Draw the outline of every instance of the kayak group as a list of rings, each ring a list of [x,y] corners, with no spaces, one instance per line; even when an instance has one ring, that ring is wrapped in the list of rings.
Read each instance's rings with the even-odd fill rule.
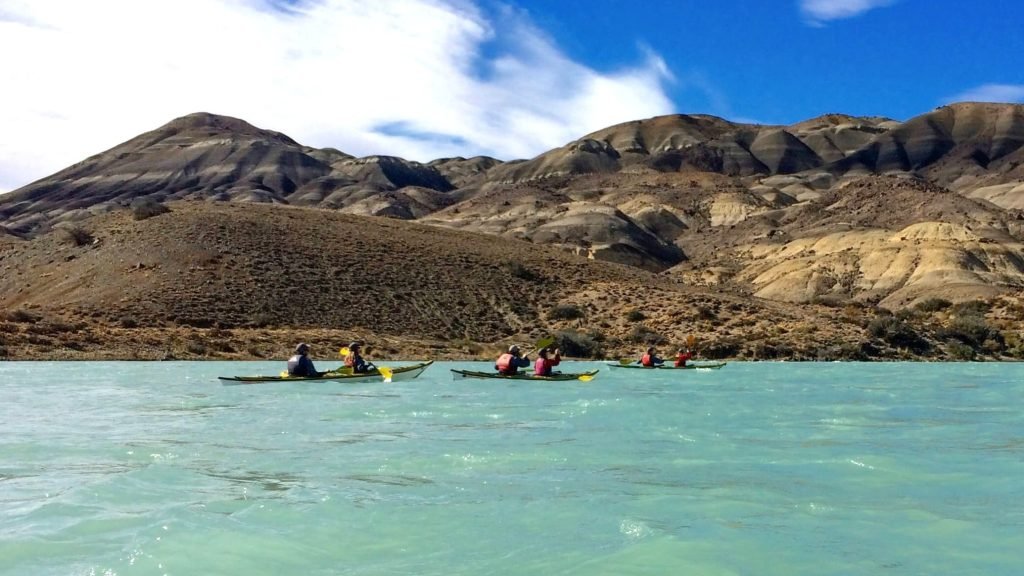
[[[530,353],[524,354],[519,345],[513,344],[497,358],[494,367],[498,375],[513,376],[521,374],[518,369],[533,366],[533,375],[544,377],[552,376],[554,367],[561,363],[560,349],[550,345],[542,346],[535,351],[537,356],[535,361],[529,360]],[[310,347],[307,343],[300,343],[295,348],[295,354],[287,361],[287,376],[292,377],[319,377],[331,371],[317,371],[309,355]],[[365,360],[361,354],[362,342],[353,340],[347,348],[343,348],[344,362],[343,367],[347,373],[361,374],[377,370],[374,364]],[[646,367],[658,367],[664,365],[665,360],[657,355],[656,347],[650,346],[636,363]],[[674,362],[674,367],[685,367],[693,355],[689,348],[679,349]],[[623,364],[631,363],[623,360]]]

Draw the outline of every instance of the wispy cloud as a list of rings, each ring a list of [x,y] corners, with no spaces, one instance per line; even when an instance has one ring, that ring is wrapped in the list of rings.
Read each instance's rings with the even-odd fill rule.
[[[951,97],[946,98],[942,101],[947,104],[957,102],[988,102],[1011,103],[1024,103],[1024,84],[1003,84],[991,83],[975,87]]]
[[[892,4],[895,0],[799,0],[800,11],[807,22],[812,25],[820,26],[829,21],[850,18],[876,8]]]
[[[639,50],[635,65],[615,71],[598,71],[571,59],[521,11],[507,10],[495,18],[471,0],[180,0],[160,3],[131,0],[0,0],[0,53],[17,56],[0,59],[0,127],[0,192],[21,186],[182,115],[200,110],[239,117],[261,127],[281,131],[307,145],[335,147],[354,155],[391,154],[421,161],[451,155],[487,154],[506,159],[528,157],[614,123],[674,111],[663,85],[672,78],[661,58],[651,50]]]

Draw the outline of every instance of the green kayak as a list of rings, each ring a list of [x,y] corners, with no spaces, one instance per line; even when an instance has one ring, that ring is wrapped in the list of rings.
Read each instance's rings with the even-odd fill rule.
[[[575,380],[584,381],[589,381],[597,374],[598,370],[580,373],[555,373],[550,376],[538,376],[527,373],[522,373],[514,375],[505,375],[494,372],[488,372],[452,369],[453,378],[472,378],[483,379],[545,381],[568,381]]]
[[[341,382],[384,381],[385,377],[377,369],[369,372],[355,374],[338,372],[328,372],[322,376],[314,377],[268,376],[233,376],[229,377],[223,376],[218,378],[225,385],[235,385],[280,382]],[[422,374],[433,362],[433,360],[406,366],[391,368],[391,381],[397,381],[410,380]]]
[[[619,363],[607,363],[609,367],[614,368],[639,369],[644,370],[681,370],[704,369],[719,369],[725,366],[727,362],[720,362],[716,363],[709,363],[695,364],[691,363],[681,367],[677,367],[673,365],[664,365],[651,367],[643,366],[639,364],[628,364],[624,365]]]

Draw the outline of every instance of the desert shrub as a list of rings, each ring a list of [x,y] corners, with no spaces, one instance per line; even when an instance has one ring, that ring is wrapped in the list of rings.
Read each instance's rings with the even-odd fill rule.
[[[731,339],[724,339],[710,342],[701,347],[700,354],[705,358],[713,360],[729,358],[735,357],[741,349],[741,345],[738,341]]]
[[[150,198],[137,198],[131,202],[130,207],[134,219],[138,221],[170,212],[170,209],[165,205]]]
[[[929,298],[917,303],[914,307],[921,312],[935,312],[947,309],[953,304],[949,301],[941,298]]]
[[[19,330],[16,324],[6,322],[2,322],[0,325],[0,333],[15,333]]]
[[[540,276],[535,272],[521,263],[513,260],[505,265],[510,275],[514,276],[514,277],[529,281],[536,281],[540,279]]]
[[[950,311],[957,316],[983,316],[990,310],[990,305],[983,301],[976,300],[958,303],[951,306]]]
[[[917,353],[922,353],[930,349],[930,344],[915,331],[913,327],[901,319],[893,316],[879,316],[869,322],[867,330],[872,336],[883,340],[890,345],[899,348],[905,348]]]
[[[560,331],[555,333],[556,343],[562,354],[566,356],[580,358],[598,358],[603,357],[604,353],[602,347],[594,335],[580,333],[573,331]]]
[[[699,306],[697,309],[697,318],[701,320],[713,320],[717,319],[717,312],[711,308],[706,306]]]
[[[272,313],[268,312],[258,312],[251,320],[248,325],[254,328],[262,328],[275,325],[276,319]]]
[[[750,353],[752,357],[756,359],[769,360],[792,357],[793,353],[793,348],[785,344],[772,345],[762,342],[758,342],[751,347]]]
[[[93,235],[80,226],[74,225],[69,225],[67,226],[62,226],[59,230],[64,240],[74,246],[83,246],[93,242]]]
[[[642,324],[634,327],[628,336],[629,340],[635,343],[645,344],[650,346],[663,344],[667,342],[667,339],[663,336],[650,328]]]
[[[646,319],[646,317],[642,311],[638,310],[630,310],[626,315],[626,320],[633,322],[638,322],[642,321]]]
[[[1005,348],[1004,338],[997,330],[988,325],[984,319],[978,316],[969,315],[956,318],[937,332],[940,337],[949,340],[956,340],[974,348],[980,347],[991,341],[989,347],[997,351]]]
[[[129,328],[129,329],[138,327],[138,323],[134,317],[128,316],[122,316],[118,321],[119,325],[124,328]]]
[[[82,325],[75,324],[71,324],[59,321],[48,321],[38,323],[33,327],[32,332],[39,334],[55,334],[78,331]]]
[[[570,320],[584,317],[584,312],[580,307],[570,304],[563,305],[556,305],[548,312],[548,317],[553,320]]]
[[[204,356],[208,354],[208,350],[207,346],[200,342],[193,341],[188,343],[186,347],[186,351],[194,355],[200,356]]]
[[[3,316],[7,321],[18,323],[36,323],[41,319],[41,315],[24,309],[19,309],[13,310],[4,313]]]
[[[962,361],[969,361],[974,359],[976,355],[974,349],[967,345],[960,342],[952,342],[946,346],[947,352],[951,359]]]

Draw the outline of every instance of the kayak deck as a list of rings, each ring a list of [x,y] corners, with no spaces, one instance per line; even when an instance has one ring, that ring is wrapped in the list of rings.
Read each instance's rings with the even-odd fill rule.
[[[279,382],[343,382],[376,381],[384,380],[384,376],[376,369],[365,373],[350,373],[328,372],[322,376],[312,377],[270,376],[233,376],[229,377],[223,376],[217,378],[225,385],[253,384]],[[406,366],[392,368],[392,381],[410,380],[419,376],[434,362],[433,360]]]
[[[550,376],[537,376],[532,374],[524,373],[513,375],[500,374],[496,372],[489,372],[466,370],[451,369],[454,378],[465,378],[488,379],[511,380],[544,381],[555,381],[588,380],[594,377],[598,372],[598,370],[579,373],[555,373]]]
[[[606,363],[611,368],[639,369],[644,370],[683,370],[706,369],[719,369],[725,366],[728,362],[716,362],[718,363],[688,364],[679,368],[673,365],[663,365],[650,367],[637,364],[629,364],[625,365],[617,363]]]

